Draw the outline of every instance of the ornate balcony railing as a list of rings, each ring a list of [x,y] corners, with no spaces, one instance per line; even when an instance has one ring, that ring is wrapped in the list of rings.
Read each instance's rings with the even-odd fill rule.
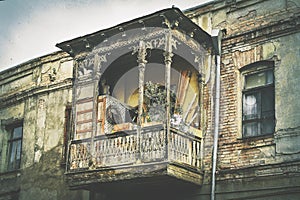
[[[132,166],[150,163],[161,162],[176,163],[180,165],[187,166],[196,170],[200,170],[201,166],[201,138],[191,134],[183,133],[178,130],[170,128],[169,135],[162,124],[143,128],[139,138],[136,130],[134,130],[107,135],[103,135],[92,138],[80,140],[75,140],[71,142],[70,147],[69,165],[68,170],[69,172],[90,170],[99,170],[107,168],[118,168],[128,166]]]

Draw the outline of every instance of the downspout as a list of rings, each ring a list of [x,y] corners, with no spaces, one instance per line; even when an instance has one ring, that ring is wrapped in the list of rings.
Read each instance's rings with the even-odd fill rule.
[[[212,31],[212,36],[213,46],[215,50],[215,56],[216,76],[215,81],[216,79],[215,98],[215,107],[214,134],[213,146],[212,171],[211,192],[211,200],[215,200],[216,180],[216,170],[217,160],[218,144],[219,130],[219,126],[220,98],[220,76],[221,46],[221,31],[217,29]]]

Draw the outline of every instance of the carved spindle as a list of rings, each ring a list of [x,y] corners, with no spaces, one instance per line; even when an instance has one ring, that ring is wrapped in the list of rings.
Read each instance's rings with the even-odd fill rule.
[[[197,163],[196,167],[198,167],[198,169],[201,165],[201,161],[202,163],[201,158],[201,143],[199,142],[197,142],[197,156],[196,154]]]

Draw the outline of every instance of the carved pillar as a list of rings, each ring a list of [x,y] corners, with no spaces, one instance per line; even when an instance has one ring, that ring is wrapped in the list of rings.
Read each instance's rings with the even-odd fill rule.
[[[170,93],[171,75],[171,67],[173,54],[172,51],[172,37],[171,30],[166,36],[166,48],[164,53],[165,67],[165,79],[166,97],[166,125],[167,135],[169,135],[170,129],[170,110],[171,106]]]
[[[138,109],[137,128],[138,147],[139,151],[137,161],[140,162],[141,142],[140,144],[141,136],[141,128],[143,112],[144,93],[144,77],[145,67],[147,62],[145,58],[146,58],[146,49],[144,41],[140,41],[139,45],[138,56],[137,55],[138,58],[137,63],[138,61],[139,77],[139,90]]]
[[[140,41],[138,54],[138,58],[137,63],[138,61],[139,77],[139,91],[138,108],[138,114],[137,125],[140,126],[142,122],[143,106],[144,98],[144,77],[145,67],[147,62],[145,58],[146,58],[146,52],[145,43],[142,41]]]

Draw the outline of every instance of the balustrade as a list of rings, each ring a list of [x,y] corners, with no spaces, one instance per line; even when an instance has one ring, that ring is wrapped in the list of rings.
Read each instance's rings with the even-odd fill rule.
[[[74,141],[70,146],[70,169],[75,169],[88,168],[89,166],[89,162],[91,157],[90,150],[90,144],[91,144],[90,140],[86,140],[88,141]]]
[[[91,139],[72,141],[70,147],[69,170],[92,169],[99,169],[108,167],[119,167],[127,165],[138,165],[138,160],[143,163],[164,161],[177,163],[200,169],[201,163],[201,141],[198,137],[183,133],[175,129],[171,129],[169,136],[164,129],[163,126],[158,126],[154,127],[148,127],[142,130],[140,138],[138,138],[135,130],[129,131],[125,133],[115,133],[109,136],[104,135],[95,137],[93,141],[93,145],[91,145]]]

